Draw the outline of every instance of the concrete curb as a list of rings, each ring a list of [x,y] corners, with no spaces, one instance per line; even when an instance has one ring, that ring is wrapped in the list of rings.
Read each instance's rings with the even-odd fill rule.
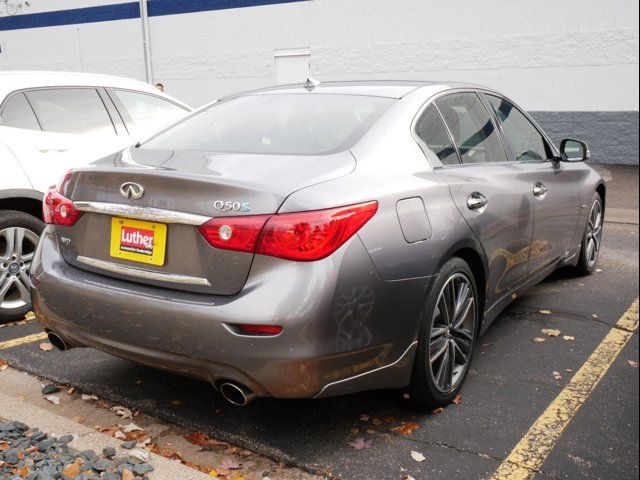
[[[639,211],[634,209],[611,208],[607,208],[605,215],[605,223],[618,223],[638,225],[639,223]]]
[[[0,417],[10,420],[23,422],[31,427],[37,427],[42,431],[57,437],[67,434],[72,434],[76,438],[68,445],[72,448],[81,451],[90,449],[100,454],[105,447],[111,447],[116,448],[118,454],[125,454],[129,451],[121,448],[121,442],[107,435],[98,432],[88,427],[30,404],[16,397],[0,393]],[[149,464],[153,466],[155,470],[148,474],[149,480],[211,480],[210,476],[183,465],[178,461],[170,460],[150,452]]]

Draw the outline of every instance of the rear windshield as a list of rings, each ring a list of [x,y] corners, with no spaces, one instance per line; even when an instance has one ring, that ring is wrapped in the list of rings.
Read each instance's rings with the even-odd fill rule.
[[[142,148],[153,150],[184,150],[229,153],[242,153],[296,155],[306,155],[325,154],[350,148],[396,101],[388,98],[348,95],[308,94],[269,94],[243,96],[219,103],[171,127],[145,143]]]

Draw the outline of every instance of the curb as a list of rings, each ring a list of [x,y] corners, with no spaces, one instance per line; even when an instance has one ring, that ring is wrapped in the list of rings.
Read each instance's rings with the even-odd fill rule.
[[[30,404],[16,397],[0,393],[0,416],[8,420],[23,422],[31,427],[37,427],[42,431],[54,436],[59,437],[68,434],[74,435],[74,440],[68,444],[77,451],[92,450],[99,454],[103,448],[112,447],[120,454],[125,454],[129,452],[121,447],[122,442],[88,427]],[[170,460],[153,453],[147,452],[150,456],[148,462],[154,467],[154,471],[147,474],[149,480],[211,480],[211,476],[185,466],[178,461]]]

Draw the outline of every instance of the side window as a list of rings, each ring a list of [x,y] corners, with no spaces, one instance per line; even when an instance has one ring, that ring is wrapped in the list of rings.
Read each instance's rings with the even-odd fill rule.
[[[460,163],[458,155],[439,113],[433,105],[429,105],[416,125],[416,132],[419,137],[439,159],[445,165],[456,165]]]
[[[461,155],[462,163],[466,164],[483,163],[507,162],[507,157],[501,141],[487,110],[476,93],[460,93],[448,95],[437,100],[436,103],[451,133]]]
[[[13,95],[6,103],[0,114],[0,125],[17,128],[36,130],[41,130],[35,115],[24,94],[23,93],[19,93]]]
[[[486,95],[504,129],[504,132],[515,150],[517,161],[540,160],[551,158],[552,154],[549,147],[543,137],[534,126],[519,109],[506,100],[492,95]]]
[[[62,133],[83,134],[110,134],[115,135],[115,130],[107,111],[97,91],[89,88],[62,88],[56,89],[34,90],[26,94],[37,115],[45,131]]]
[[[136,130],[142,130],[149,131],[157,129],[179,118],[187,113],[185,109],[163,98],[136,92],[121,90],[113,90],[113,92],[125,108],[134,124]]]

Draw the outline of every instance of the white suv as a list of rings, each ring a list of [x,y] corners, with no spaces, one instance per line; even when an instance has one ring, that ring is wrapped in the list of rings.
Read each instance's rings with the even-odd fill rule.
[[[71,168],[87,164],[102,157],[121,150],[189,112],[190,107],[145,83],[128,79],[103,75],[57,72],[0,72],[0,322],[21,319],[30,307],[30,289],[28,275],[31,259],[44,225],[41,220],[41,204],[44,192]]]

